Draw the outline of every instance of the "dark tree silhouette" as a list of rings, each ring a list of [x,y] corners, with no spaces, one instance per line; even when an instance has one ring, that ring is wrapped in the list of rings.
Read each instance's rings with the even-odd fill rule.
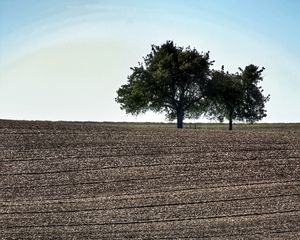
[[[128,78],[128,83],[118,88],[116,101],[121,104],[121,109],[125,109],[126,113],[137,114],[143,113],[149,110],[156,112],[165,112],[168,119],[172,120],[177,118],[177,128],[182,128],[184,118],[194,118],[201,115],[205,110],[205,94],[210,76],[210,67],[213,63],[209,59],[209,52],[205,53],[199,53],[196,49],[177,47],[172,41],[168,41],[160,46],[152,45],[152,51],[144,58],[144,62],[135,67],[131,68],[133,72]]]
[[[240,72],[233,74],[224,71],[223,66],[221,71],[213,71],[212,75],[212,79],[209,83],[208,89],[210,102],[209,105],[208,114],[214,118],[216,118],[221,121],[225,118],[229,120],[229,130],[232,130],[232,126],[233,120],[246,121],[251,123],[260,120],[266,116],[265,103],[269,100],[270,96],[264,96],[262,88],[257,84],[264,79],[261,75],[264,69],[251,64],[247,66],[243,69],[239,68]]]

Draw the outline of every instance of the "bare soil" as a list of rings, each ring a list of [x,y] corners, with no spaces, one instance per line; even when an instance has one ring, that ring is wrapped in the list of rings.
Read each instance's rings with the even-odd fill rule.
[[[185,129],[181,130],[159,127],[131,127],[127,125],[86,123],[12,121],[0,120],[0,239],[215,239],[300,239],[300,129],[298,125],[288,127],[239,129],[231,132],[221,129]]]

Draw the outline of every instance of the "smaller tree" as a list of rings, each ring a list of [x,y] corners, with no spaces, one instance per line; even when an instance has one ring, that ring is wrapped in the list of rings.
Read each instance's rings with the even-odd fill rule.
[[[223,66],[221,71],[213,71],[212,75],[212,79],[209,84],[208,91],[210,102],[208,113],[208,115],[221,121],[225,118],[229,120],[229,130],[232,130],[233,120],[244,121],[252,123],[261,119],[266,116],[265,104],[269,99],[269,95],[265,98],[262,88],[257,84],[264,79],[261,75],[264,69],[250,64],[243,69],[239,68],[240,72],[233,74],[224,71]]]

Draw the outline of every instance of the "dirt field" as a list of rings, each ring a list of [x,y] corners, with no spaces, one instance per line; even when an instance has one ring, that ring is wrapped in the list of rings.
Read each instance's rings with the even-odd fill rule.
[[[212,128],[207,130],[133,127],[125,125],[110,125],[91,123],[65,123],[0,121],[0,239],[215,239],[300,239],[300,125],[294,125],[287,127],[240,129],[232,132]]]

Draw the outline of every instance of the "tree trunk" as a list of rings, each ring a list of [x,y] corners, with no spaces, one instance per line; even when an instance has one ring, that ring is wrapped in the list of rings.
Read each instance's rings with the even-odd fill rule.
[[[184,111],[182,110],[178,110],[177,113],[177,128],[183,128],[183,123],[184,115]]]
[[[232,130],[233,120],[233,114],[234,113],[230,112],[229,117],[229,130]]]
[[[232,130],[232,118],[230,118],[229,121],[229,130]]]

